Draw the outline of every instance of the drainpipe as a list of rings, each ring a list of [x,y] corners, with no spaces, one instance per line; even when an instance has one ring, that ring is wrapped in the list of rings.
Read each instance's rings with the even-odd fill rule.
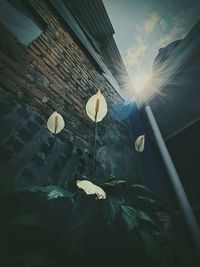
[[[169,153],[158,126],[153,113],[150,106],[146,104],[145,109],[145,111],[152,129],[153,133],[159,149],[162,158],[165,166],[167,170],[171,183],[181,210],[184,217],[185,222],[190,234],[195,249],[197,254],[198,259],[200,260],[200,229],[192,209],[185,192],[179,176],[176,170]]]

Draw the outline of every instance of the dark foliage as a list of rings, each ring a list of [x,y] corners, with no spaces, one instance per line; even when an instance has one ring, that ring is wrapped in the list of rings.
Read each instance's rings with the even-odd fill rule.
[[[107,195],[106,200],[98,200],[93,196],[86,195],[83,190],[78,189],[72,192],[57,186],[52,186],[42,187],[36,186],[23,188],[4,194],[1,199],[1,239],[0,243],[1,259],[1,266],[57,266],[113,266],[133,266],[134,262],[136,267],[143,266],[170,266],[164,251],[162,250],[155,234],[156,233],[162,236],[158,221],[156,220],[155,211],[162,210],[164,206],[160,201],[154,199],[148,189],[140,185],[131,185],[122,180],[112,180],[100,185],[106,191]]]

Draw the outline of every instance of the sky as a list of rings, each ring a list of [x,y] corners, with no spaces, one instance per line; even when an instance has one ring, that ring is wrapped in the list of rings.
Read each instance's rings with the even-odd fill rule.
[[[133,84],[136,91],[139,91],[145,84],[151,76],[153,62],[160,48],[176,40],[181,39],[190,31],[200,18],[200,0],[103,0],[103,1],[112,24],[115,31],[114,38],[121,54],[126,67]]]

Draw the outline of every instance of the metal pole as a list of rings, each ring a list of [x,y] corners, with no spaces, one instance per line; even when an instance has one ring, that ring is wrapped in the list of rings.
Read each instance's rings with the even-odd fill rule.
[[[194,214],[191,206],[189,202],[178,174],[173,163],[162,136],[150,106],[148,104],[146,107],[145,105],[145,110],[154,134],[157,144],[170,179],[176,196],[181,210],[183,215],[194,245],[194,247],[197,253],[198,258],[199,258],[200,250],[200,229]]]

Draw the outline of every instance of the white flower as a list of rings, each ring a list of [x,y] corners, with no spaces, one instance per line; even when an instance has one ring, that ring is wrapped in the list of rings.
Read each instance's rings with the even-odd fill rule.
[[[94,121],[95,121],[95,115],[97,114],[96,118],[96,122],[100,122],[106,115],[108,110],[107,108],[107,104],[105,98],[101,93],[99,89],[99,91],[89,99],[86,105],[86,111],[88,116]]]
[[[57,133],[61,132],[65,125],[64,119],[63,118],[60,114],[55,111],[56,112],[52,113],[47,122],[47,127],[49,130],[50,131],[54,134],[59,134]]]
[[[137,152],[143,152],[144,151],[145,139],[145,135],[142,135],[138,137],[137,138],[135,142],[135,148]]]
[[[103,189],[98,186],[87,180],[77,180],[77,187],[83,190],[84,190],[84,192],[88,195],[96,195],[97,197],[97,199],[104,199],[106,198],[106,194]]]

